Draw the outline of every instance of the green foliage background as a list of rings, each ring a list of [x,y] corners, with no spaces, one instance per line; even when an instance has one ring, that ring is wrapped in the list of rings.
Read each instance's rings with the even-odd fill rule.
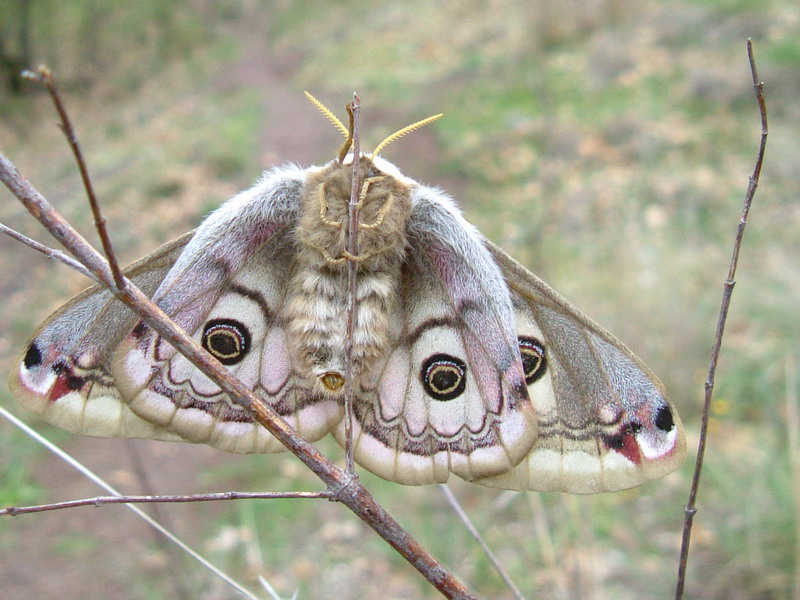
[[[204,214],[277,162],[319,163],[332,157],[339,140],[301,95],[307,88],[333,108],[345,103],[355,89],[362,98],[367,147],[407,123],[440,111],[446,118],[392,146],[385,155],[411,177],[440,185],[458,197],[468,217],[490,237],[629,344],[661,376],[681,413],[695,447],[703,383],[729,251],[760,132],[745,52],[745,39],[752,36],[767,97],[771,128],[767,159],[745,242],[720,370],[687,589],[688,597],[790,599],[797,592],[800,459],[789,441],[799,426],[786,406],[798,398],[800,178],[800,10],[793,0],[546,1],[400,2],[181,1],[124,3],[30,1],[30,44],[34,61],[47,61],[60,79],[121,255],[129,260],[195,226]],[[637,490],[595,497],[505,493],[459,484],[455,491],[528,598],[656,598],[671,594],[690,471],[689,463],[680,472]],[[265,502],[172,510],[175,528],[244,580],[262,572],[287,598],[299,586],[301,597],[437,597],[410,569],[340,507],[321,503]],[[109,541],[91,527],[46,531],[82,516],[28,517],[0,522],[0,595],[24,592],[33,597],[79,598],[112,591],[133,598],[173,597],[175,579],[187,578],[194,598],[228,597],[190,563],[179,567],[116,508],[102,509],[130,535]],[[93,234],[76,171],[45,95],[30,85],[17,97],[6,86],[0,99],[0,148],[88,237]],[[228,488],[281,489],[317,486],[291,457],[228,457],[202,448],[152,443],[141,445],[161,492]],[[2,240],[0,360],[5,370],[45,314],[83,286],[83,281],[7,240]],[[486,598],[509,596],[434,488],[404,488],[364,476],[397,518]],[[97,494],[54,485],[65,477],[29,440],[0,423],[0,502],[9,505]],[[110,464],[105,474],[128,482],[130,470],[122,443],[75,439],[43,427],[82,457]],[[17,53],[22,1],[1,1],[0,30],[6,52]],[[1,221],[30,235],[38,229],[6,192]],[[54,588],[33,574],[45,569],[60,583]],[[7,391],[0,391],[0,403],[21,414]],[[36,554],[26,565],[15,559],[22,547]]]

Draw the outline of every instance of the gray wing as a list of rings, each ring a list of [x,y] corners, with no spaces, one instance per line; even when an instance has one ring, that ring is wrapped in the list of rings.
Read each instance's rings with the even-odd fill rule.
[[[148,437],[160,439],[176,439],[175,435],[163,431],[140,419],[122,402],[111,374],[111,362],[118,346],[134,327],[138,319],[130,310],[103,287],[95,285],[78,295],[50,316],[34,335],[15,365],[9,384],[13,393],[27,409],[49,422],[72,432],[101,437]],[[147,296],[153,294],[194,234],[190,232],[158,249],[125,269],[125,273]]]
[[[412,195],[412,213],[408,228],[408,248],[402,272],[403,299],[401,313],[395,321],[402,324],[376,387],[363,390],[354,408],[356,419],[354,426],[355,458],[363,466],[385,478],[407,484],[419,484],[446,481],[451,472],[468,480],[508,471],[528,453],[536,437],[536,424],[524,380],[510,293],[479,232],[463,219],[448,197],[433,189],[418,185]],[[342,429],[336,436],[343,441]]]
[[[518,335],[530,345],[530,360],[525,362],[526,373],[535,369],[529,385],[530,396],[538,418],[538,437],[529,455],[512,472],[477,482],[491,487],[581,493],[594,493],[628,488],[662,476],[678,467],[686,456],[685,436],[678,414],[657,377],[622,343],[575,308],[546,284],[496,246],[487,242],[487,246],[503,272],[512,294]]]
[[[293,230],[298,220],[307,172],[297,167],[285,167],[269,172],[260,183],[230,200],[205,221],[155,293],[154,300],[182,328],[308,439],[313,441],[328,433],[341,417],[341,407],[334,401],[311,394],[307,382],[296,373],[288,347],[283,307],[296,252]],[[138,416],[187,440],[234,452],[278,452],[285,448],[241,407],[143,323],[124,339],[111,370],[123,398]]]

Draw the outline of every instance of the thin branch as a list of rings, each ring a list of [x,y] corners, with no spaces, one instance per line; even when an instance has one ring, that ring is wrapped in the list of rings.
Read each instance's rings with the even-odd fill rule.
[[[166,503],[184,503],[252,499],[333,499],[333,493],[327,490],[320,491],[250,492],[231,491],[185,495],[125,495],[103,496],[53,503],[20,507],[9,506],[0,510],[0,516],[15,516],[25,514],[51,511],[86,506],[98,507],[109,504]],[[0,406],[0,414],[19,427],[20,422]],[[70,456],[69,463],[77,468],[79,464],[76,459]],[[110,490],[110,486],[98,483],[99,477],[92,473],[95,482]],[[54,452],[57,447],[48,440],[46,446]],[[57,453],[63,460],[69,455],[59,449]],[[79,469],[85,474],[92,472],[82,465]],[[36,439],[44,444],[46,439],[37,434]],[[27,433],[31,431],[27,426],[22,429]]]
[[[685,511],[681,550],[675,596],[675,600],[681,600],[683,596],[693,520],[697,511],[696,502],[706,446],[710,407],[714,386],[716,370],[735,281],[735,276],[742,240],[753,199],[757,188],[764,158],[768,131],[766,106],[763,93],[764,84],[759,78],[753,53],[752,40],[748,39],[747,49],[753,84],[761,118],[761,136],[758,154],[753,172],[749,179],[743,207],[734,242],[728,274],[723,286],[723,293],[707,379],[705,383],[705,392],[697,457],[689,496]]]
[[[17,427],[81,473],[100,487],[120,498],[122,496],[119,492],[90,469],[24,423],[0,405],[0,414]],[[128,508],[179,547],[246,598],[253,600],[259,600],[256,596],[191,548],[174,534],[152,518],[138,507],[127,503]]]
[[[482,537],[460,504],[450,488],[447,484],[440,484],[440,488],[448,502],[457,515],[469,532],[479,545],[502,579],[516,600],[525,600],[521,592],[494,553]]]
[[[81,264],[66,254],[58,250],[50,248],[0,223],[0,232],[28,246],[33,249],[42,253],[49,259],[57,260],[61,262],[85,276],[95,281],[97,281],[93,274],[89,271]]]
[[[349,474],[355,475],[355,470],[353,456],[353,382],[354,378],[353,359],[353,336],[357,305],[357,274],[358,266],[356,261],[351,259],[347,264],[349,299],[347,318],[345,350],[345,363],[346,367],[345,384],[345,443],[346,469]],[[361,191],[360,170],[360,98],[354,93],[353,100],[348,106],[352,136],[353,157],[351,191],[348,206],[348,251],[351,256],[358,256],[359,208],[359,196]]]
[[[118,298],[231,397],[233,401],[244,408],[262,425],[319,477],[334,494],[334,499],[344,504],[375,531],[413,566],[447,598],[475,598],[474,594],[427,551],[385,511],[359,481],[331,462],[284,421],[275,410],[264,402],[201,347],[185,332],[174,324],[166,314],[128,280],[122,289],[116,285],[108,264],[20,173],[4,155],[0,154],[0,179],[42,225],[99,279]]]
[[[57,89],[53,73],[47,66],[41,65],[36,72],[24,71],[23,76],[41,83],[46,87],[61,119],[60,128],[66,137],[77,163],[94,218],[94,223],[97,229],[105,255],[110,265],[116,287],[121,290],[125,284],[125,280],[115,256],[109,235],[106,228],[106,220],[102,213],[94,191],[91,179],[75,132]]]
[[[20,507],[8,507],[0,510],[0,516],[5,515],[14,516],[25,514],[65,509],[86,506],[98,507],[111,504],[168,503],[184,503],[252,499],[330,499],[334,496],[329,490],[312,492],[293,491],[281,492],[243,492],[231,491],[202,494],[182,495],[135,495],[101,496],[49,504]]]

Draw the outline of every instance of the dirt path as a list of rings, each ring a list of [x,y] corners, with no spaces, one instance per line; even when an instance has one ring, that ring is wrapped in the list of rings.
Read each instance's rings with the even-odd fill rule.
[[[264,113],[263,128],[254,134],[258,138],[262,165],[266,168],[287,161],[307,165],[326,160],[324,147],[320,140],[337,140],[325,120],[311,111],[301,89],[293,83],[292,78],[296,71],[296,65],[291,62],[283,62],[274,55],[267,34],[268,28],[258,21],[251,21],[244,27],[237,27],[237,34],[247,36],[242,44],[243,52],[237,63],[228,66],[217,76],[216,85],[222,90],[246,87],[255,91],[261,98]]]

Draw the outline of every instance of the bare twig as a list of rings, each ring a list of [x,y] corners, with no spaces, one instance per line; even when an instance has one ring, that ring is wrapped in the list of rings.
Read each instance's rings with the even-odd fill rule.
[[[351,476],[355,476],[355,471],[353,457],[353,436],[352,431],[353,409],[353,333],[357,307],[357,274],[358,266],[356,261],[351,259],[347,264],[349,299],[345,347],[345,363],[346,367],[345,386],[345,440],[346,470]],[[351,256],[358,256],[358,234],[359,206],[358,202],[361,189],[360,174],[360,118],[360,98],[354,93],[353,100],[348,106],[352,140],[353,156],[351,190],[348,206],[348,251]]]
[[[89,278],[96,281],[94,275],[90,272],[81,264],[64,253],[58,250],[50,248],[0,223],[0,232],[42,253],[49,258],[59,261]]]
[[[25,206],[33,216],[118,298],[230,396],[233,401],[244,408],[325,483],[336,501],[341,502],[372,528],[447,598],[475,598],[474,594],[443,566],[387,513],[357,479],[335,465],[303,438],[272,409],[177,326],[131,282],[126,280],[121,288],[117,286],[108,264],[20,173],[6,157],[0,154],[0,179]]]
[[[460,504],[450,488],[447,484],[440,484],[440,488],[448,502],[464,525],[479,545],[485,554],[507,586],[516,600],[525,600],[521,592],[494,553],[482,537]]]
[[[94,218],[94,223],[97,229],[105,255],[110,265],[116,287],[121,290],[125,284],[125,280],[115,256],[109,235],[105,226],[106,222],[99,206],[82,152],[75,132],[57,89],[53,73],[47,66],[41,65],[36,72],[27,71],[23,72],[24,77],[38,81],[46,87],[61,119],[60,127],[66,138],[75,157]]]
[[[113,487],[86,466],[38,433],[13,415],[0,405],[0,414],[6,419],[68,464],[77,470],[94,483],[116,497],[121,497],[120,493]],[[138,516],[163,535],[186,552],[197,561],[237,591],[241,595],[252,600],[259,600],[256,596],[191,548],[174,534],[152,518],[138,507],[129,503],[125,505]]]
[[[251,499],[331,499],[334,495],[328,491],[306,492],[299,491],[277,492],[246,492],[228,491],[215,493],[184,495],[134,495],[102,496],[42,505],[36,505],[21,507],[8,507],[0,510],[0,515],[18,516],[17,515],[87,506],[97,507],[110,504],[167,503],[183,503]]]
[[[748,39],[747,49],[753,84],[761,118],[761,136],[759,149],[754,169],[750,177],[734,242],[728,274],[724,284],[721,304],[711,356],[707,379],[705,383],[705,393],[697,457],[688,501],[686,506],[675,599],[681,600],[683,595],[693,519],[697,511],[696,502],[702,470],[707,437],[707,432],[717,364],[732,294],[735,283],[735,275],[742,241],[753,198],[757,188],[763,163],[768,132],[766,107],[763,92],[764,84],[759,78],[753,53],[752,40]]]

